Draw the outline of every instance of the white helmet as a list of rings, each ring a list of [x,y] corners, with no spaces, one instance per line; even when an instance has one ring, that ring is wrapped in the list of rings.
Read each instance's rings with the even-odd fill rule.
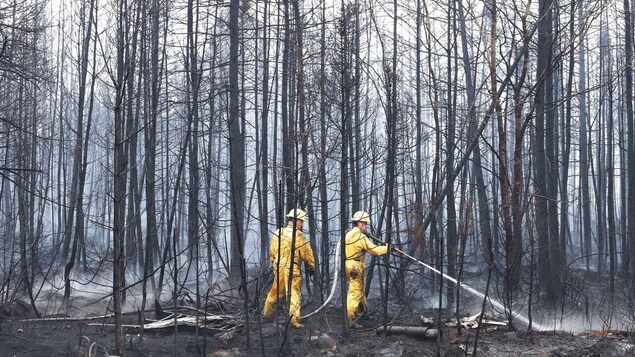
[[[353,223],[358,222],[363,222],[367,224],[371,224],[370,216],[369,213],[368,213],[364,211],[359,211],[355,212],[351,220]]]
[[[295,209],[291,209],[287,215],[285,216],[288,218],[293,218],[301,220],[306,221],[307,215],[302,209],[296,208]]]

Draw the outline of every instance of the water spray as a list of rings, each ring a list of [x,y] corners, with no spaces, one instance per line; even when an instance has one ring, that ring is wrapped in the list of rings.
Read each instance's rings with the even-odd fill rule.
[[[455,278],[443,273],[440,271],[422,261],[410,255],[398,248],[392,247],[391,249],[414,262],[432,271],[447,280],[456,284],[468,292],[482,299],[486,299],[493,306],[501,310],[505,310],[505,306],[499,301],[490,297],[467,285],[459,281]],[[512,319],[525,325],[525,326],[529,326],[530,322],[528,318],[519,314],[512,314]],[[538,331],[548,331],[553,328],[545,327],[542,324],[535,322],[531,323],[537,327],[533,328]],[[367,234],[367,236],[382,244],[386,244],[386,243],[377,238]]]

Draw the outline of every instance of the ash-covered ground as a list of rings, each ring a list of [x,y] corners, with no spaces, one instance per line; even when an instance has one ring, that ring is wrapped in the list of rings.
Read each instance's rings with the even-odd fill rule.
[[[324,312],[306,321],[303,329],[288,328],[282,318],[277,322],[252,321],[249,331],[245,325],[226,337],[221,334],[199,330],[198,336],[194,328],[180,328],[176,334],[173,328],[146,332],[140,342],[137,330],[127,329],[126,356],[213,356],[267,356],[461,356],[474,355],[476,331],[457,328],[444,326],[440,337],[425,339],[403,335],[384,335],[375,329],[383,327],[383,318],[373,311],[361,321],[365,328],[347,333],[342,329],[340,308],[330,307]],[[97,345],[92,351],[114,351],[113,329],[99,324],[112,323],[111,319],[87,321],[50,321],[24,320],[27,311],[22,311],[23,316],[17,316],[25,306],[16,306],[12,320],[4,317],[0,329],[0,356],[82,356],[71,352],[83,351],[76,347],[83,339],[86,346]],[[510,331],[505,327],[483,327],[478,336],[477,356],[635,356],[635,346],[629,343],[629,336],[616,334],[603,336],[597,333],[576,334],[559,331],[538,332]],[[317,331],[328,334],[337,344],[331,351],[323,350],[311,340],[311,335],[318,335]],[[420,315],[411,315],[389,320],[390,325],[421,326]],[[134,314],[126,314],[125,323],[136,324],[138,320]],[[429,316],[439,312],[431,310]]]
[[[280,311],[276,321],[263,321],[258,317],[256,300],[261,304],[268,285],[263,283],[258,295],[252,293],[253,301],[248,327],[243,305],[232,301],[232,294],[207,294],[208,314],[228,315],[232,317],[229,331],[198,329],[191,327],[170,327],[141,331],[133,327],[139,324],[139,289],[129,289],[124,318],[126,338],[126,356],[410,356],[635,356],[635,341],[629,332],[633,329],[629,319],[629,306],[623,292],[618,289],[608,298],[604,278],[593,273],[575,272],[575,288],[564,304],[547,309],[536,306],[531,307],[534,326],[550,326],[546,331],[530,331],[517,322],[513,331],[508,326],[484,325],[480,328],[452,326],[452,322],[479,312],[483,301],[478,297],[466,295],[461,297],[461,309],[438,307],[438,293],[433,290],[415,289],[416,293],[408,296],[393,296],[388,305],[388,315],[384,318],[380,290],[376,289],[369,295],[369,311],[361,321],[363,329],[345,332],[339,293],[330,305],[315,316],[303,321],[305,328],[298,330],[287,326],[284,311]],[[48,320],[37,320],[27,302],[19,301],[0,307],[0,356],[89,356],[100,356],[114,351],[113,319],[109,316],[108,288],[81,284],[77,291],[70,309],[61,316],[61,289],[50,289],[39,296],[38,307]],[[389,326],[403,326],[418,329],[438,329],[437,334],[423,338],[402,334],[383,334],[384,322]],[[305,295],[302,314],[314,311],[321,303]],[[490,303],[485,306],[495,322],[505,321],[505,313],[492,311]],[[335,344],[325,347],[316,342],[316,337],[327,334]],[[526,316],[528,307],[521,304],[515,314]],[[194,301],[184,298],[177,300],[177,305],[191,305]],[[166,313],[175,305],[167,299],[162,305]],[[154,311],[147,311],[145,318],[157,318]],[[482,277],[476,277],[475,282],[482,281]],[[85,320],[76,320],[84,317],[93,317]]]

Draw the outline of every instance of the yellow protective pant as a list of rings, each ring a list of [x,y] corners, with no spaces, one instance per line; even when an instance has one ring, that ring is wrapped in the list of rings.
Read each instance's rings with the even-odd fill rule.
[[[349,284],[347,298],[347,316],[349,325],[354,323],[355,320],[362,314],[365,309],[367,302],[364,292],[364,284],[365,264],[361,262],[353,260],[347,260],[346,262],[345,269]]]
[[[266,298],[263,311],[263,317],[268,318],[273,318],[276,310],[278,299],[285,297],[288,285],[289,270],[286,268],[280,268],[277,272],[274,267],[274,278],[273,285]],[[300,321],[302,276],[296,267],[295,271],[293,275],[292,284],[290,295],[290,303],[289,316],[291,320],[291,324],[297,327],[301,327]]]

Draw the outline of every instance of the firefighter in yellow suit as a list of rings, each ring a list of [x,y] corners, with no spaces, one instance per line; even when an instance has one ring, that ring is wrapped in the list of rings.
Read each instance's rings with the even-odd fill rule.
[[[309,242],[305,237],[301,230],[307,215],[302,209],[292,209],[287,215],[287,225],[277,230],[274,234],[270,244],[270,259],[272,264],[274,276],[273,285],[267,296],[264,307],[263,313],[263,317],[268,319],[273,318],[277,305],[277,299],[287,296],[287,291],[291,270],[291,256],[293,240],[293,234],[295,230],[295,252],[293,258],[293,270],[291,279],[290,304],[289,314],[291,324],[296,328],[304,327],[300,322],[301,293],[302,285],[301,263],[303,260],[311,275],[315,268],[315,262],[313,252]]]
[[[347,317],[350,328],[357,328],[362,327],[355,322],[366,309],[367,301],[364,292],[365,270],[365,257],[367,252],[375,256],[379,256],[389,253],[389,245],[376,245],[372,243],[365,233],[367,226],[371,223],[369,213],[362,211],[356,211],[352,218],[352,222],[354,226],[345,236],[345,252],[346,256],[345,269],[349,284],[347,299]]]

